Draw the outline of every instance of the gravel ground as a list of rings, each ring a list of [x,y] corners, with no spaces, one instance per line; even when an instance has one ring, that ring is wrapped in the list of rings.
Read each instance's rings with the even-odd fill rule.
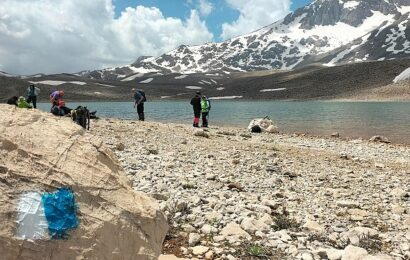
[[[338,138],[322,138],[299,135],[269,134],[251,134],[245,129],[214,127],[203,130],[182,125],[107,119],[94,122],[92,132],[100,137],[114,150],[136,190],[142,191],[159,200],[161,207],[168,217],[171,228],[164,244],[164,254],[173,254],[179,257],[205,259],[410,259],[410,146],[370,142],[366,140],[342,140]]]

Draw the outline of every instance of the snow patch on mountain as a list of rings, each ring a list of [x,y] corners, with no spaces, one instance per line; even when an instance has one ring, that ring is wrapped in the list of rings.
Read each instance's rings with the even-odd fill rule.
[[[406,37],[406,27],[405,22],[403,22],[398,25],[398,29],[393,29],[391,30],[392,34],[387,35],[386,42],[386,46],[388,46],[387,51],[396,54],[404,50],[406,53],[410,53],[410,50],[406,51],[410,45],[410,42],[408,41],[403,44],[403,48],[400,48],[396,49],[397,43],[397,39],[399,38]]]
[[[410,2],[409,5],[405,6],[403,6],[397,7],[397,10],[403,15],[409,12],[410,12]]]
[[[263,89],[259,91],[263,93],[264,92],[269,92],[282,91],[287,89],[285,88],[278,88],[274,89]]]
[[[137,78],[141,77],[145,75],[144,73],[138,73],[136,74],[135,74],[129,77],[123,79],[120,81],[131,81],[136,79]]]
[[[200,90],[203,88],[199,86],[187,86],[184,88],[194,90]]]
[[[139,82],[145,84],[146,84],[151,82],[155,79],[153,78],[149,78],[147,79]]]
[[[116,88],[117,86],[110,85],[106,84],[95,83],[96,85],[103,86],[111,88]]]
[[[218,97],[209,97],[210,100],[225,100],[236,99],[240,99],[244,97],[242,96],[222,96]]]
[[[174,79],[183,79],[187,77],[189,75],[183,74],[179,76],[174,77],[176,78]]]
[[[400,74],[396,77],[395,78],[393,81],[395,83],[409,79],[410,79],[410,68],[409,68],[405,70]]]
[[[54,86],[58,86],[64,84],[71,84],[80,85],[84,85],[88,84],[86,82],[74,81],[65,81],[49,80],[46,80],[42,81],[30,81],[30,83],[37,84],[49,85]]]
[[[360,4],[360,2],[358,1],[347,1],[349,2],[345,2],[343,5],[345,9],[346,8],[350,10],[352,10],[359,6]]]

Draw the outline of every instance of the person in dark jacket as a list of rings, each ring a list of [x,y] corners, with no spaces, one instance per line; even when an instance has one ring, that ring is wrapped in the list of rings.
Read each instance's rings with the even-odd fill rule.
[[[7,104],[12,105],[18,106],[17,101],[18,101],[18,97],[16,96],[15,96],[11,97],[11,98],[7,100]]]
[[[194,113],[194,118],[193,127],[199,127],[199,123],[201,111],[201,93],[198,91],[197,91],[195,96],[192,98],[190,103],[193,107]]]
[[[146,101],[145,92],[142,90],[133,88],[132,90],[134,98],[134,108],[137,107],[137,111],[139,119],[139,121],[143,121],[145,120],[144,107],[144,102]]]
[[[33,103],[33,107],[36,108],[37,100],[37,96],[39,95],[40,91],[40,89],[36,87],[35,86],[34,84],[30,84],[30,85],[27,89],[27,95],[28,97],[26,101],[30,104],[31,102]]]

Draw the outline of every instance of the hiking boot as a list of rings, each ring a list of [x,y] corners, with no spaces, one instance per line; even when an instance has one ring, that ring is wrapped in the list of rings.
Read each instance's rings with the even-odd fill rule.
[[[199,124],[198,123],[194,123],[193,126],[194,127],[199,127]]]

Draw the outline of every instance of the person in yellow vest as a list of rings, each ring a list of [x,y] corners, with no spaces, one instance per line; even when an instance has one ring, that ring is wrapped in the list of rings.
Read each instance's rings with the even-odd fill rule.
[[[17,101],[17,107],[20,108],[32,108],[32,106],[28,103],[27,103],[26,99],[22,96],[21,95]]]
[[[201,98],[201,104],[202,122],[202,127],[208,127],[208,119],[210,108],[211,108],[210,101],[204,94]]]

